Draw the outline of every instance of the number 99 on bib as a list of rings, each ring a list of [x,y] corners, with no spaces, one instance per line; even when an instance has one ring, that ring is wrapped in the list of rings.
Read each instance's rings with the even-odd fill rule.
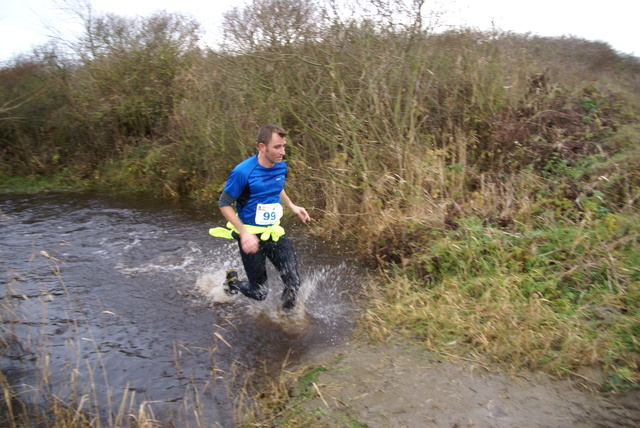
[[[258,204],[256,210],[255,223],[258,225],[270,225],[278,221],[282,217],[283,213],[283,209],[281,204],[276,203],[274,204]]]

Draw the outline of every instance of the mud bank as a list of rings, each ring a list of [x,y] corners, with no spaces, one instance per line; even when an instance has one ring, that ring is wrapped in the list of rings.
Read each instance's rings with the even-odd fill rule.
[[[594,381],[587,376],[578,376],[570,380],[558,380],[542,374],[523,373],[516,376],[494,373],[468,361],[456,361],[439,358],[433,354],[403,345],[382,345],[378,347],[360,344],[317,356],[316,364],[326,364],[329,369],[321,373],[317,385],[320,392],[314,400],[308,403],[310,410],[314,409],[323,414],[329,425],[351,417],[371,428],[387,427],[529,427],[636,427],[640,421],[640,391],[636,390],[625,394],[607,395],[596,391]]]

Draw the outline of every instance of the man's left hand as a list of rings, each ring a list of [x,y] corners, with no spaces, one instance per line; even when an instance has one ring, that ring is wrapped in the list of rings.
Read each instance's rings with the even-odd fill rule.
[[[312,220],[306,209],[302,207],[296,206],[293,210],[293,212],[297,214],[298,216],[302,221],[304,223],[310,222]]]

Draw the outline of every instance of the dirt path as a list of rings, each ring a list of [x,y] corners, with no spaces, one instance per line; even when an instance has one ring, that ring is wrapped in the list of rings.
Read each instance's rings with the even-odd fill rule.
[[[583,378],[572,381],[557,381],[543,375],[529,374],[513,378],[500,374],[493,374],[468,362],[457,363],[441,360],[425,352],[398,345],[375,347],[356,345],[337,351],[333,350],[318,356],[317,363],[325,363],[330,369],[321,373],[317,385],[320,395],[310,404],[331,425],[346,426],[349,419],[354,419],[372,428],[383,427],[521,427],[640,427],[640,390],[620,396],[606,396],[588,389]]]

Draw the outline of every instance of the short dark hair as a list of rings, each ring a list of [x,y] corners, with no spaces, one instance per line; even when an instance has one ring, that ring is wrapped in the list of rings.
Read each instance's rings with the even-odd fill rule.
[[[273,133],[277,133],[281,137],[283,138],[287,136],[287,132],[279,126],[274,124],[267,124],[260,127],[257,138],[257,143],[263,143],[268,146],[272,138]]]

